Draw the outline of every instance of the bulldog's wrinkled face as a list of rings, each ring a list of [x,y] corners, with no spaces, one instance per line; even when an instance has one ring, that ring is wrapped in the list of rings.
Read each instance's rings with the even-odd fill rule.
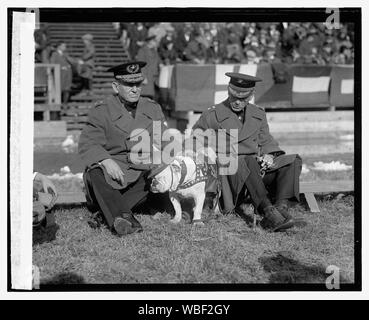
[[[164,193],[170,190],[170,188],[178,184],[179,179],[180,181],[181,170],[180,165],[179,165],[175,162],[174,162],[154,177],[153,177],[150,188],[151,192],[156,193]]]

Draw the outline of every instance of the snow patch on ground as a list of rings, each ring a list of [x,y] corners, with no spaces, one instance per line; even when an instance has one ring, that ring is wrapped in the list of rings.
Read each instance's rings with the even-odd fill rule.
[[[72,153],[76,151],[78,147],[78,142],[76,142],[74,136],[72,135],[68,135],[64,141],[62,142],[61,146],[64,152],[67,153]]]
[[[61,168],[59,173],[55,173],[51,175],[50,175],[47,177],[53,180],[64,180],[71,179],[75,178],[79,180],[83,180],[83,173],[79,173],[73,174],[68,166],[65,166]]]
[[[325,163],[320,161],[318,162],[314,162],[314,167],[312,168],[313,170],[322,171],[344,171],[352,169],[352,167],[351,165],[347,165],[338,161],[334,161],[327,163]]]
[[[310,172],[310,170],[305,163],[304,165],[303,163],[302,168],[301,174],[302,172],[302,174],[306,174]]]

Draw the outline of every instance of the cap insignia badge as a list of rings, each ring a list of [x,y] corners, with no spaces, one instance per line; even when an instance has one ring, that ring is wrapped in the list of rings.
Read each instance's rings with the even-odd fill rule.
[[[126,67],[127,72],[132,73],[137,73],[139,69],[139,65],[137,64],[132,64],[128,66],[127,65],[127,69]]]

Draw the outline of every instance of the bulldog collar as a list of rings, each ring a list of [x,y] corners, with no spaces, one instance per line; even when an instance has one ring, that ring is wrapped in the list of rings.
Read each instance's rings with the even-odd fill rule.
[[[170,191],[175,191],[188,188],[191,187],[196,184],[205,181],[207,181],[210,176],[214,176],[215,172],[214,169],[215,171],[214,165],[208,165],[206,160],[205,163],[197,164],[195,162],[196,168],[196,175],[194,180],[186,181],[185,182],[188,170],[187,172],[187,167],[185,163],[185,161],[181,161],[181,177],[177,187],[173,188],[174,176],[172,167],[171,170],[172,180],[171,184]]]
[[[187,175],[187,167],[185,163],[186,162],[182,160],[180,164],[181,168],[181,177],[178,184],[176,188],[175,189],[173,185],[174,181],[174,176],[173,169],[174,168],[170,167],[171,175],[171,185],[169,189],[169,191],[173,192],[174,191],[178,190],[179,186],[181,186],[184,182],[185,179]]]

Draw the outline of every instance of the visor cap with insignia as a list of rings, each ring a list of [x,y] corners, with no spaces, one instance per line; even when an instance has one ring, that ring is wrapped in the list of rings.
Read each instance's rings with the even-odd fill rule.
[[[141,70],[145,65],[146,67],[146,62],[138,61],[133,61],[127,63],[118,65],[107,70],[109,72],[113,72],[114,74],[114,78],[120,81],[128,83],[139,83],[143,81],[144,77]]]
[[[229,87],[231,94],[239,98],[243,98],[248,96],[250,92],[250,89],[254,88],[256,84],[256,82],[258,82],[262,81],[262,79],[248,75],[239,73],[228,72],[224,75],[230,77]]]

